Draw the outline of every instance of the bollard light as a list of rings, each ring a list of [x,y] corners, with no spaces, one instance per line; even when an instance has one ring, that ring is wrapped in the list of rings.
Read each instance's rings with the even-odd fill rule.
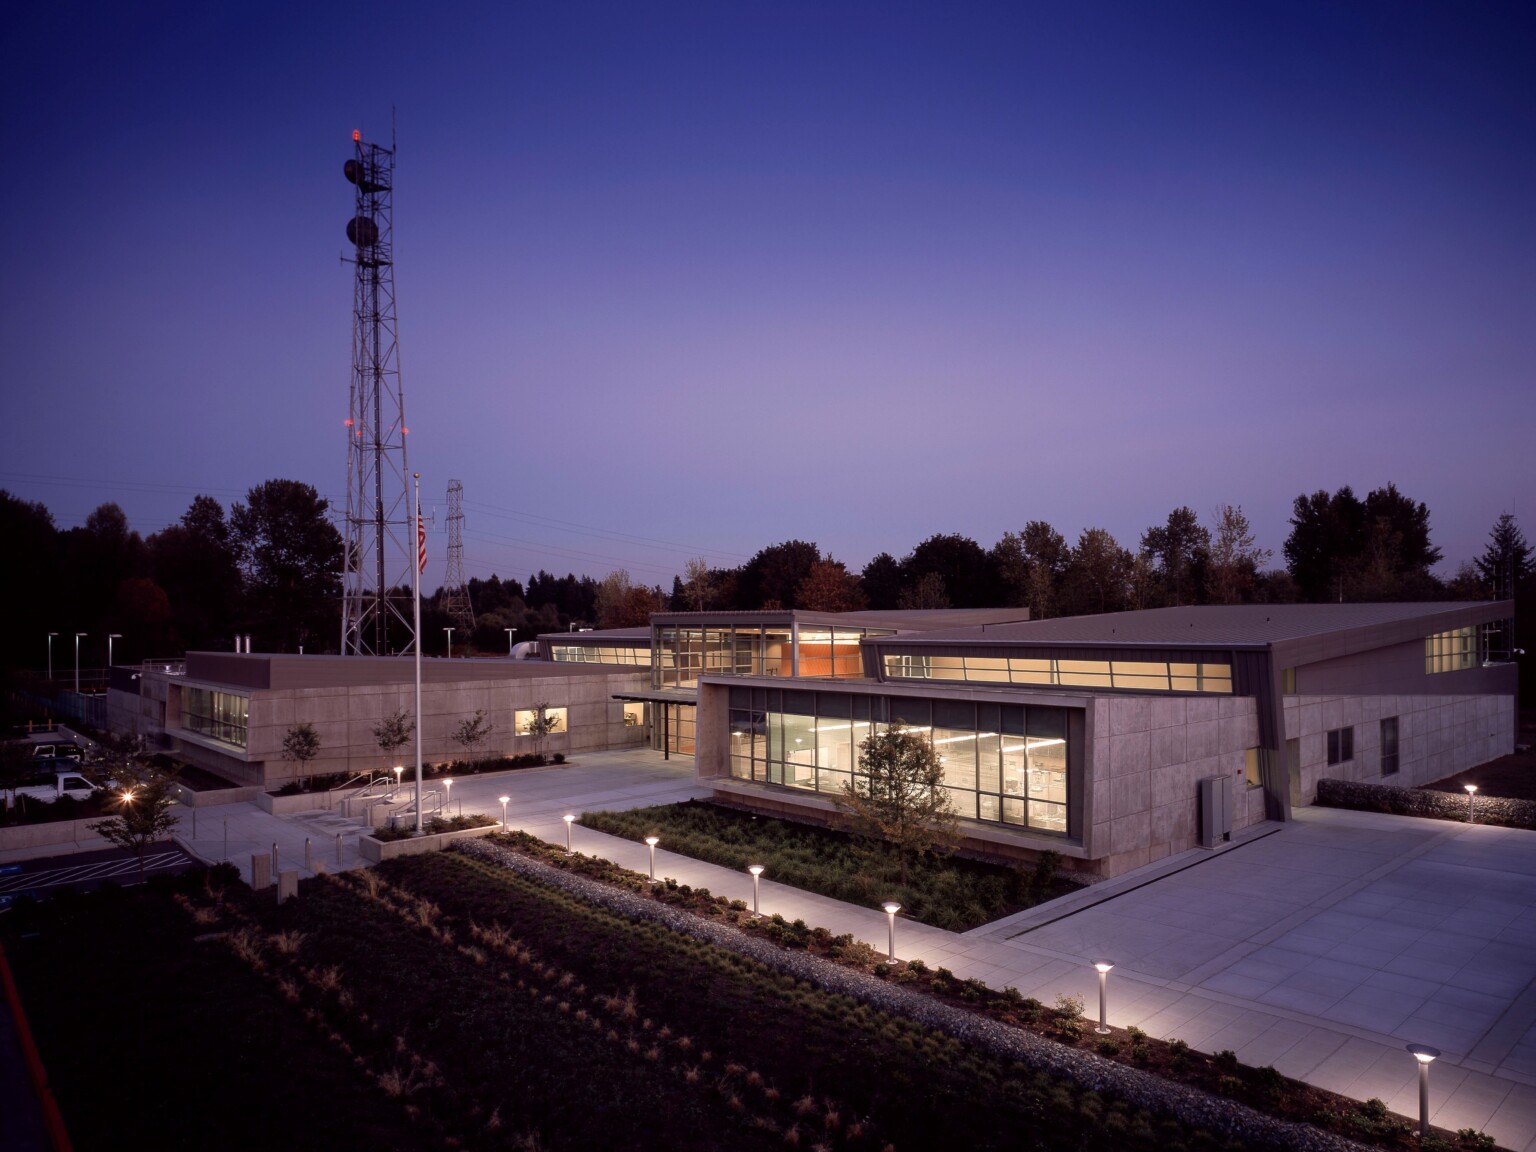
[[[445,777],[444,782],[446,791],[446,795],[444,807],[445,816],[451,816],[450,808],[451,806],[451,791],[454,780]]]
[[[508,795],[501,795],[499,800],[502,810],[502,828],[505,832],[507,828],[507,808],[510,798]]]
[[[650,883],[656,883],[655,866],[655,857],[656,847],[659,842],[659,838],[655,836],[651,836],[644,839],[649,849],[650,866]]]
[[[899,903],[893,901],[884,903],[883,908],[888,917],[888,960],[892,962],[896,961],[895,940],[895,918],[901,907]]]
[[[759,903],[759,881],[765,867],[757,864],[749,866],[748,870],[753,879],[753,918],[760,918]]]
[[[396,790],[400,789],[402,776],[404,770],[403,766],[396,766],[392,769],[396,776]]]
[[[1474,808],[1475,800],[1475,795],[1478,790],[1478,786],[1474,784],[1466,784],[1464,787],[1468,794],[1469,805],[1468,812],[1468,823],[1475,823],[1475,812]]]
[[[1428,1085],[1429,1065],[1442,1054],[1438,1049],[1425,1045],[1409,1044],[1406,1049],[1417,1058],[1419,1066],[1419,1133],[1421,1141],[1428,1135],[1429,1125],[1429,1106]]]
[[[1095,1031],[1099,1034],[1107,1034],[1111,1031],[1107,1024],[1107,975],[1113,969],[1113,964],[1105,962],[1095,962],[1094,967],[1098,973],[1099,989],[1099,1022]]]
[[[574,814],[566,814],[562,817],[566,828],[567,855],[572,855],[572,826],[576,818]]]

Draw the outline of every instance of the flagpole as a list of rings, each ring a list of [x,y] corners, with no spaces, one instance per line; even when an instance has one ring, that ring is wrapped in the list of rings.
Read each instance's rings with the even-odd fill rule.
[[[415,790],[416,832],[419,836],[423,831],[422,792],[423,759],[422,752],[422,658],[420,582],[424,550],[423,527],[421,518],[419,473],[413,473],[414,485],[415,524],[417,544],[417,553],[413,563],[414,639],[415,743]]]

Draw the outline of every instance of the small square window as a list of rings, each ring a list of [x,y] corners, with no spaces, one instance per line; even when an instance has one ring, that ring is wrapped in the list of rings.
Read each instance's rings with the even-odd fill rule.
[[[1331,766],[1350,761],[1353,757],[1353,727],[1345,727],[1327,731],[1327,764]]]

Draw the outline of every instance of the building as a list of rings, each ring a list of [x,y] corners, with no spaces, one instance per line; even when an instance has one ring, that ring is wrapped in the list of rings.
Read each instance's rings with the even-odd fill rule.
[[[946,779],[970,848],[1023,858],[1052,849],[1081,871],[1113,876],[1199,843],[1202,780],[1219,835],[1265,819],[1287,820],[1293,805],[1312,803],[1320,776],[1417,786],[1512,751],[1516,728],[1517,669],[1507,654],[1511,603],[1499,603],[1353,604],[1193,607],[917,631],[872,630],[859,640],[859,674],[784,677],[753,666],[693,661],[691,644],[666,639],[677,618],[658,617],[652,689],[687,652],[695,699],[696,772],[722,798],[768,810],[825,817],[856,766],[859,743],[869,733],[890,724],[927,734],[944,759]],[[696,636],[727,626],[723,617],[690,625]]]
[[[793,610],[656,614],[647,628],[561,633],[539,637],[540,660],[424,660],[423,733],[427,760],[461,757],[451,733],[480,710],[495,727],[484,754],[533,750],[525,724],[540,703],[560,720],[547,750],[568,752],[649,745],[667,755],[693,755],[697,778],[730,803],[817,820],[834,815],[834,798],[857,770],[861,739],[888,725],[925,733],[938,750],[969,849],[1026,861],[1049,849],[1083,874],[1115,875],[1311,803],[1323,776],[1413,786],[1442,778],[1513,750],[1519,673],[1509,648],[1511,603],[1254,605],[1187,607],[1030,622],[1023,609],[824,613]],[[280,758],[282,737],[294,723],[314,723],[323,747],[313,773],[355,772],[389,766],[371,732],[386,715],[413,707],[413,661],[402,658],[192,653],[183,667],[114,668],[108,697],[112,728],[134,732],[236,782],[275,786],[295,776],[298,766]]]
[[[189,653],[184,664],[113,669],[108,694],[109,723],[114,731],[138,733],[184,760],[239,784],[278,787],[297,776],[299,766],[282,758],[282,738],[293,724],[311,722],[320,736],[321,755],[309,765],[309,774],[360,773],[414,761],[414,746],[403,759],[390,760],[380,751],[372,730],[399,709],[414,714],[414,661],[407,657]],[[525,729],[540,704],[547,705],[558,725],[545,741],[545,751],[568,753],[645,744],[643,707],[616,698],[649,684],[649,668],[606,668],[505,659],[476,660],[429,658],[422,660],[422,733],[424,758],[432,763],[464,758],[465,750],[451,739],[458,726],[482,710],[494,730],[476,754],[485,757],[535,751],[536,740]]]

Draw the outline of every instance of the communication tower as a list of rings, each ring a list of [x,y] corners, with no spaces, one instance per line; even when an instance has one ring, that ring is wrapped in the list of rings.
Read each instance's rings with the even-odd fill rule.
[[[464,518],[462,507],[463,484],[457,479],[449,481],[448,493],[447,531],[448,535],[445,582],[443,588],[441,607],[458,628],[464,630],[467,640],[475,626],[475,618],[464,568],[462,530]]]
[[[342,632],[343,654],[385,654],[411,651],[415,640],[410,602],[415,545],[406,456],[406,428],[400,372],[393,266],[392,192],[396,149],[364,141],[360,132],[353,131],[354,156],[343,164],[345,177],[355,188],[355,211],[345,230],[353,252],[342,259],[355,267],[352,366],[347,434],[347,494]]]

